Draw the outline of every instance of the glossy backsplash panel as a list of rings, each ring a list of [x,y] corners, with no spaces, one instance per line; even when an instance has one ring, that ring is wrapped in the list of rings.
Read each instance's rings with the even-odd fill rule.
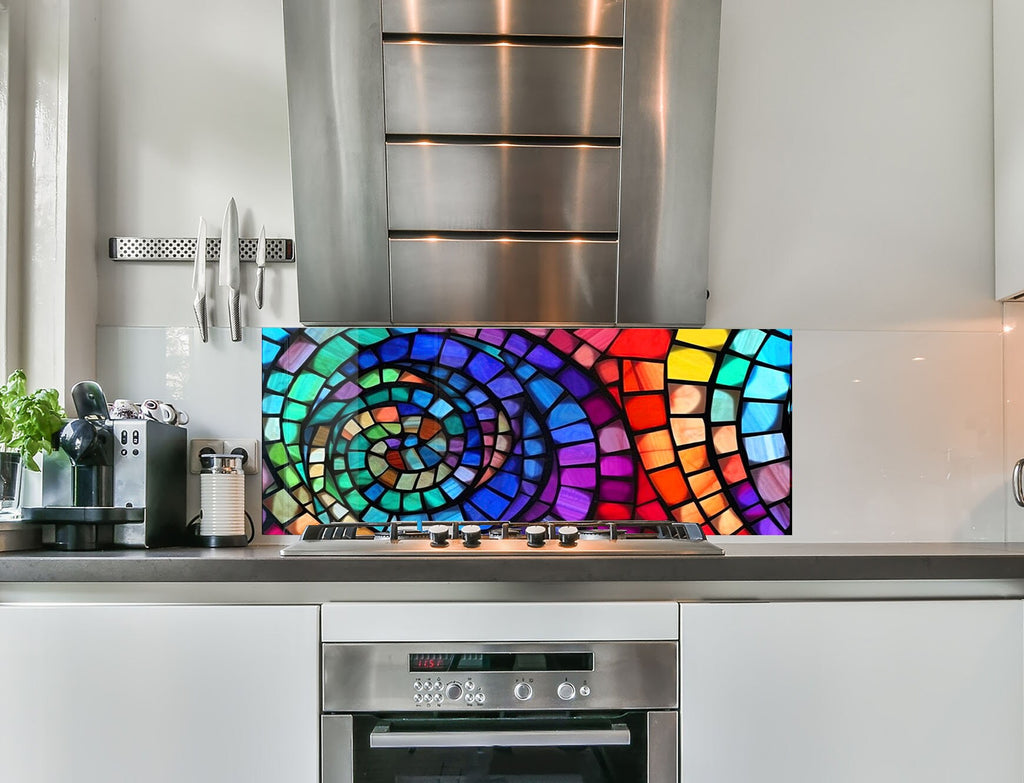
[[[263,329],[263,533],[299,533],[308,524],[354,521],[501,520],[671,519],[700,522],[708,534],[791,534],[791,333],[786,330],[651,329],[351,328]]]

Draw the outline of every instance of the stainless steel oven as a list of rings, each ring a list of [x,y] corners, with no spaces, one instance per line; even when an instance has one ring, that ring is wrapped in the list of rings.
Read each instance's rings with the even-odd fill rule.
[[[677,783],[679,735],[677,686],[678,650],[676,641],[469,643],[328,643],[323,645],[322,771],[324,783]]]

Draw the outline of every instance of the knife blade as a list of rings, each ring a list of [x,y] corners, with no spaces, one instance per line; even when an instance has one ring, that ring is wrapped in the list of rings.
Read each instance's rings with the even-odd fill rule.
[[[228,202],[223,221],[219,265],[219,284],[229,289],[228,313],[231,336],[231,340],[236,342],[241,340],[240,314],[240,290],[238,222],[236,202],[232,197]]]
[[[199,223],[193,273],[192,286],[195,293],[193,304],[200,335],[202,342],[208,342],[208,328],[206,294],[206,243],[207,227],[205,219],[201,217]]]
[[[266,239],[265,226],[261,226],[258,239],[255,259],[256,269],[256,280],[254,294],[254,301],[257,309],[262,309],[263,303],[265,266],[266,260]]]

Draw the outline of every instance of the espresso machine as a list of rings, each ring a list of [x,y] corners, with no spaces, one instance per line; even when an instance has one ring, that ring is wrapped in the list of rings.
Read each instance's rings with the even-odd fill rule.
[[[42,506],[22,508],[22,520],[43,524],[43,543],[64,550],[89,550],[113,547],[156,547],[183,544],[186,519],[187,431],[182,427],[146,419],[110,419],[106,399],[98,383],[83,380],[71,390],[77,417],[68,421],[59,434],[59,447],[42,461]]]

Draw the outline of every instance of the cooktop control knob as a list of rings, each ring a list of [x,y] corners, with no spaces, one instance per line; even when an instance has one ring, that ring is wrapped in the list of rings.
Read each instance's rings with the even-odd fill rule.
[[[557,687],[556,691],[558,698],[564,701],[570,701],[574,699],[576,694],[576,690],[573,684],[569,682],[562,682]]]
[[[542,547],[546,538],[546,527],[542,525],[530,525],[525,528],[525,532],[527,540],[527,545],[531,547]]]
[[[560,545],[567,547],[575,546],[579,538],[579,533],[578,528],[572,525],[564,525],[557,529]]]
[[[519,682],[514,686],[513,693],[516,699],[520,701],[527,701],[532,697],[533,693],[532,687],[529,683],[523,682]]]
[[[445,697],[451,701],[457,701],[462,697],[463,691],[462,686],[457,682],[449,682],[445,689]]]
[[[431,547],[444,547],[448,545],[449,527],[445,525],[433,525],[427,528]]]
[[[464,525],[461,529],[464,547],[471,548],[476,547],[480,545],[481,535],[481,528],[477,525]]]

